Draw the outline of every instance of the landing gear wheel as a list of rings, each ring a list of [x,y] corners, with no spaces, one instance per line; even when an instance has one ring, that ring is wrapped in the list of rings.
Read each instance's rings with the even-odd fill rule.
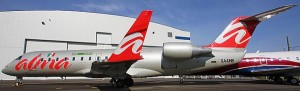
[[[180,79],[180,83],[183,83],[183,79]]]
[[[125,80],[127,87],[133,86],[134,81],[133,80],[132,78],[126,78]]]
[[[124,87],[125,85],[125,83],[123,79],[118,79],[116,83],[117,87]]]
[[[275,77],[274,81],[277,83],[283,83],[283,79],[279,77]]]
[[[298,84],[298,80],[295,78],[291,78],[290,81],[291,85],[292,83],[293,85]]]
[[[269,76],[268,79],[270,80],[274,80],[274,77],[273,76]]]
[[[115,78],[112,78],[110,81],[112,87],[115,86],[113,85],[117,83],[115,82],[117,82]]]
[[[20,82],[16,82],[15,85],[12,86],[18,86],[16,87],[21,86],[24,84]]]
[[[288,83],[292,83],[291,82],[292,77],[288,77],[290,78],[287,78],[286,82]]]

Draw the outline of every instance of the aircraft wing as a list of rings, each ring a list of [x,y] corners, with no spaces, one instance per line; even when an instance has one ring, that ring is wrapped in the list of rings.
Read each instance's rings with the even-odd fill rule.
[[[291,66],[293,67],[283,68],[269,69],[265,69],[253,71],[251,71],[252,74],[259,75],[277,75],[281,76],[288,75],[295,75],[300,74],[300,67],[295,67]]]
[[[106,61],[107,62],[94,62],[92,65],[91,72],[94,76],[107,77],[107,76],[115,78],[123,78],[127,76],[126,74],[127,70],[131,67],[131,65],[137,61],[142,59],[140,53],[142,50],[142,48],[146,35],[152,14],[152,10],[146,10],[141,12],[141,13],[124,37],[123,39],[116,49]]]

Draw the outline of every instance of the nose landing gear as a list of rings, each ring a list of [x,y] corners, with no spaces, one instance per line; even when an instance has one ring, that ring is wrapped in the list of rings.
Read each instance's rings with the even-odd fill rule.
[[[16,81],[15,85],[12,86],[22,86],[23,85],[22,80],[23,82],[23,77],[19,76],[16,77]]]
[[[183,83],[185,78],[187,78],[185,76],[181,75],[179,75],[180,81],[180,83]]]

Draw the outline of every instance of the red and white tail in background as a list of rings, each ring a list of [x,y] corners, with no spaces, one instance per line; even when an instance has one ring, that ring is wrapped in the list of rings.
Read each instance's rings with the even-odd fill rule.
[[[247,45],[250,40],[252,35],[255,30],[256,26],[261,22],[272,17],[273,16],[277,15],[279,13],[289,9],[297,5],[287,5],[275,9],[264,12],[250,17],[243,16],[235,18],[225,29],[217,38],[213,43],[205,47],[214,48],[239,48],[244,49]]]
[[[114,52],[110,57],[108,60],[108,62],[117,62],[130,61],[134,61],[142,59],[142,58],[140,55],[141,49],[142,51],[142,46],[144,42],[144,38],[145,39],[148,27],[152,14],[152,10],[145,10],[141,12],[141,13],[129,30],[124,37],[122,41]]]

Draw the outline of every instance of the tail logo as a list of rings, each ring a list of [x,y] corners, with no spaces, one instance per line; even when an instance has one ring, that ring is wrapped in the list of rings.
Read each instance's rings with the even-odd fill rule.
[[[141,48],[140,47],[142,46],[143,42],[143,40],[142,40],[144,36],[140,33],[138,32],[136,33],[134,33],[128,36],[126,36],[120,44],[120,48],[119,46],[114,53],[114,54],[118,55],[124,52],[129,47],[133,45],[132,50],[131,49],[132,53],[137,54],[141,52]]]
[[[236,35],[235,39],[235,43],[240,44],[242,44],[247,41],[252,37],[250,36],[246,36],[247,34],[246,29],[242,23],[240,22],[236,23],[232,25],[231,23],[230,25],[232,26],[228,26],[225,30],[224,33],[223,33],[217,38],[218,39],[214,41],[219,44],[223,43]],[[233,21],[232,23],[234,23]],[[227,32],[228,31],[230,32]]]

